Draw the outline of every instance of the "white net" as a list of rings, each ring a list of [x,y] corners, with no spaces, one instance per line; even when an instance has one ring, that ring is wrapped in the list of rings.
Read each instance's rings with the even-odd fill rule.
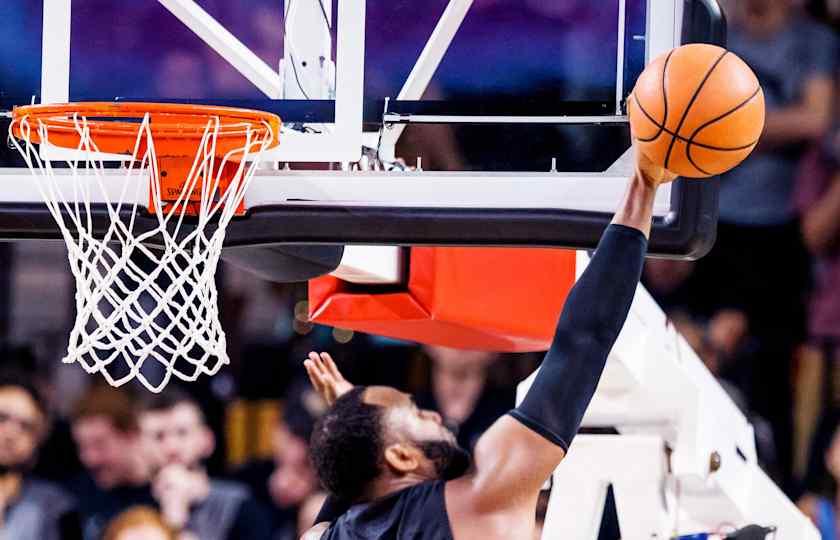
[[[134,150],[118,170],[107,168],[94,142],[88,121],[80,116],[72,117],[80,142],[70,161],[45,159],[32,140],[49,142],[49,128],[38,120],[19,119],[20,139],[9,137],[33,173],[34,179],[67,244],[69,264],[76,282],[76,317],[63,363],[78,362],[88,373],[101,373],[110,384],[117,386],[136,379],[151,391],[160,392],[173,377],[190,382],[202,374],[213,375],[228,362],[225,333],[220,325],[215,276],[227,227],[243,199],[262,152],[273,143],[272,129],[256,130],[245,124],[244,146],[219,157],[215,151],[221,123],[218,117],[209,118],[179,197],[168,202],[161,196],[160,173],[148,114],[138,123]],[[236,169],[227,189],[223,189],[222,170]],[[148,215],[146,205],[150,201],[158,213]],[[186,207],[194,208],[196,216],[186,216]]]

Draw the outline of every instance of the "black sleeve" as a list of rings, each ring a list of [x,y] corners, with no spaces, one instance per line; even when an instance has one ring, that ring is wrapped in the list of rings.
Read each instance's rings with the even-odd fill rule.
[[[640,230],[613,224],[606,229],[588,266],[569,294],[559,321],[553,342],[541,365],[538,375],[522,403],[508,414],[566,451],[577,431],[603,371],[607,358],[627,317],[641,273],[648,242]]]
[[[239,507],[234,523],[228,536],[229,540],[265,540],[272,537],[272,525],[267,511],[260,503],[252,499],[246,499]]]

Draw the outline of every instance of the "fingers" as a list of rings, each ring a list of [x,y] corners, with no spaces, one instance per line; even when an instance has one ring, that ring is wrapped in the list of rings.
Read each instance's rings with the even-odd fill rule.
[[[353,388],[353,385],[346,380],[341,373],[336,364],[329,354],[325,352],[319,353],[313,351],[309,353],[308,357],[304,362],[304,366],[311,382],[316,390],[326,401],[330,405],[339,397]]]
[[[323,393],[326,388],[326,382],[324,379],[323,370],[318,359],[317,354],[313,352],[310,354],[308,359],[304,361],[304,367],[313,386],[319,393]]]
[[[635,151],[636,165],[637,171],[647,183],[655,186],[672,181],[677,178],[676,174],[655,163],[649,158],[636,146]]]

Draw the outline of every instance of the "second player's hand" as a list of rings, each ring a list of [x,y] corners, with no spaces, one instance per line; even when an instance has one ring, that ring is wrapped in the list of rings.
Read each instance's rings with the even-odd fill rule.
[[[317,353],[313,351],[304,362],[304,366],[306,370],[310,380],[317,392],[321,395],[328,405],[332,405],[339,397],[352,389],[353,385],[345,379],[328,353]]]

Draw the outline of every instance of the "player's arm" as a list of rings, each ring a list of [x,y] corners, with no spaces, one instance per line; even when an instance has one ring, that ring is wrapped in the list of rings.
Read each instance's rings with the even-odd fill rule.
[[[569,294],[559,321],[552,345],[531,388],[520,406],[496,422],[479,440],[474,451],[474,472],[461,480],[453,482],[451,488],[469,508],[459,505],[467,513],[493,513],[532,505],[543,484],[563,458],[594,393],[610,351],[626,319],[641,273],[651,226],[654,197],[658,185],[674,177],[640,156],[636,173],[630,180],[625,197],[611,224],[605,232],[587,268]]]
[[[830,251],[836,248],[840,234],[840,173],[836,173],[832,178],[829,189],[802,213],[802,233],[806,245],[812,253],[819,255]]]

